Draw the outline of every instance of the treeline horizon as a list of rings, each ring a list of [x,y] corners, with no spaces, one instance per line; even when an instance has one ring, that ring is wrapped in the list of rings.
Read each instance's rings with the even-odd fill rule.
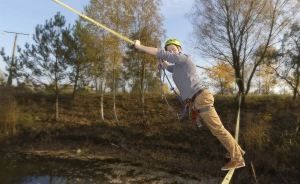
[[[266,94],[272,94],[272,90],[276,85],[283,86],[282,93],[288,90],[292,91],[293,99],[299,98],[300,62],[295,40],[299,37],[299,24],[296,20],[299,12],[300,2],[293,0],[268,1],[258,2],[253,0],[249,1],[221,2],[206,2],[202,0],[195,0],[193,9],[187,14],[187,18],[195,28],[191,38],[191,43],[199,54],[214,61],[213,66],[208,68],[202,73],[207,75],[210,81],[205,80],[206,76],[202,76],[204,85],[220,94],[242,94],[243,105],[249,93]],[[73,85],[73,99],[78,87],[91,87],[100,92],[110,91],[114,93],[120,91],[139,91],[142,104],[144,92],[155,92],[160,91],[161,85],[159,80],[160,74],[157,69],[158,60],[154,57],[136,50],[133,45],[129,44],[95,25],[81,18],[75,21],[74,25],[67,25],[64,16],[59,12],[52,18],[46,20],[45,24],[37,24],[33,37],[34,43],[30,45],[26,43],[24,47],[19,47],[16,56],[11,57],[6,54],[3,47],[1,51],[2,58],[7,64],[8,77],[7,82],[2,78],[2,86],[11,86],[13,80],[47,88],[57,95],[67,86]],[[125,2],[118,0],[113,3],[107,0],[99,2],[93,0],[84,9],[84,14],[93,19],[128,37],[133,40],[138,38],[145,45],[161,48],[166,32],[162,27],[164,18],[161,13],[160,7],[162,3],[160,0],[150,0],[146,2],[139,0],[130,0]],[[279,48],[275,46],[278,42],[282,43]],[[200,24],[198,19],[203,20]],[[223,12],[224,8],[228,13]]]

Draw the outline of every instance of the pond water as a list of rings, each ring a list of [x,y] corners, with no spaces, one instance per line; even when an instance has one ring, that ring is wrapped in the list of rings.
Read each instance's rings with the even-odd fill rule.
[[[46,156],[40,156],[31,154],[13,153],[6,153],[0,152],[0,184],[70,184],[79,183],[90,184],[99,183],[103,184],[110,183],[128,183],[132,184],[147,183],[173,183],[196,184],[201,183],[205,184],[212,183],[220,183],[220,178],[199,177],[192,177],[189,175],[183,173],[166,171],[164,169],[152,168],[143,163],[124,161],[117,159],[85,160],[61,158],[58,158]]]

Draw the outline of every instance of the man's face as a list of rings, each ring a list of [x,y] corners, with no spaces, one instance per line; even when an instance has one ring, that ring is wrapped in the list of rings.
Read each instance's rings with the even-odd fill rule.
[[[168,52],[177,54],[181,52],[179,51],[177,46],[175,45],[168,45],[166,48],[166,49]]]

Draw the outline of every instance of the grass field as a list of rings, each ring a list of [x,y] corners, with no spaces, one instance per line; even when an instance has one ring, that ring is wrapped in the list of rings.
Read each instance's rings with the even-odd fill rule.
[[[145,108],[147,121],[145,125],[143,121],[140,99],[138,94],[116,94],[116,112],[121,125],[117,126],[115,121],[111,94],[104,94],[104,120],[101,119],[100,108],[100,94],[79,94],[73,101],[70,94],[64,94],[59,97],[59,120],[55,122],[55,102],[54,95],[49,94],[25,92],[20,90],[11,92],[1,88],[0,93],[0,141],[3,149],[10,149],[27,150],[29,144],[31,149],[38,149],[35,145],[40,145],[39,150],[44,148],[56,150],[63,149],[55,146],[59,142],[67,147],[71,145],[78,145],[69,149],[81,147],[82,154],[93,154],[94,146],[115,144],[136,155],[142,159],[161,164],[166,167],[176,167],[181,170],[197,173],[207,173],[213,176],[223,177],[226,173],[219,169],[228,161],[224,157],[226,150],[210,132],[205,125],[199,128],[186,116],[180,123],[177,118],[168,108],[160,94],[145,94]],[[274,95],[275,96],[247,96],[247,106],[242,107],[241,112],[239,143],[246,152],[245,157],[246,167],[242,169],[237,169],[231,183],[256,183],[251,164],[252,162],[258,183],[297,183],[300,179],[300,146],[300,135],[298,129],[300,122],[300,100],[292,101],[291,97]],[[225,127],[234,135],[238,107],[236,96],[217,96],[215,98],[215,107]],[[171,106],[180,114],[182,107],[173,94],[167,96]]]

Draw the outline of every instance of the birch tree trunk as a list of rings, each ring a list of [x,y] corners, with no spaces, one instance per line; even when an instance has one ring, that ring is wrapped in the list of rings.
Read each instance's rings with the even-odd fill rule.
[[[113,93],[113,107],[114,115],[116,122],[117,126],[119,126],[119,123],[116,111],[115,94],[116,90],[115,79],[115,64],[113,64],[113,89],[112,87]]]

